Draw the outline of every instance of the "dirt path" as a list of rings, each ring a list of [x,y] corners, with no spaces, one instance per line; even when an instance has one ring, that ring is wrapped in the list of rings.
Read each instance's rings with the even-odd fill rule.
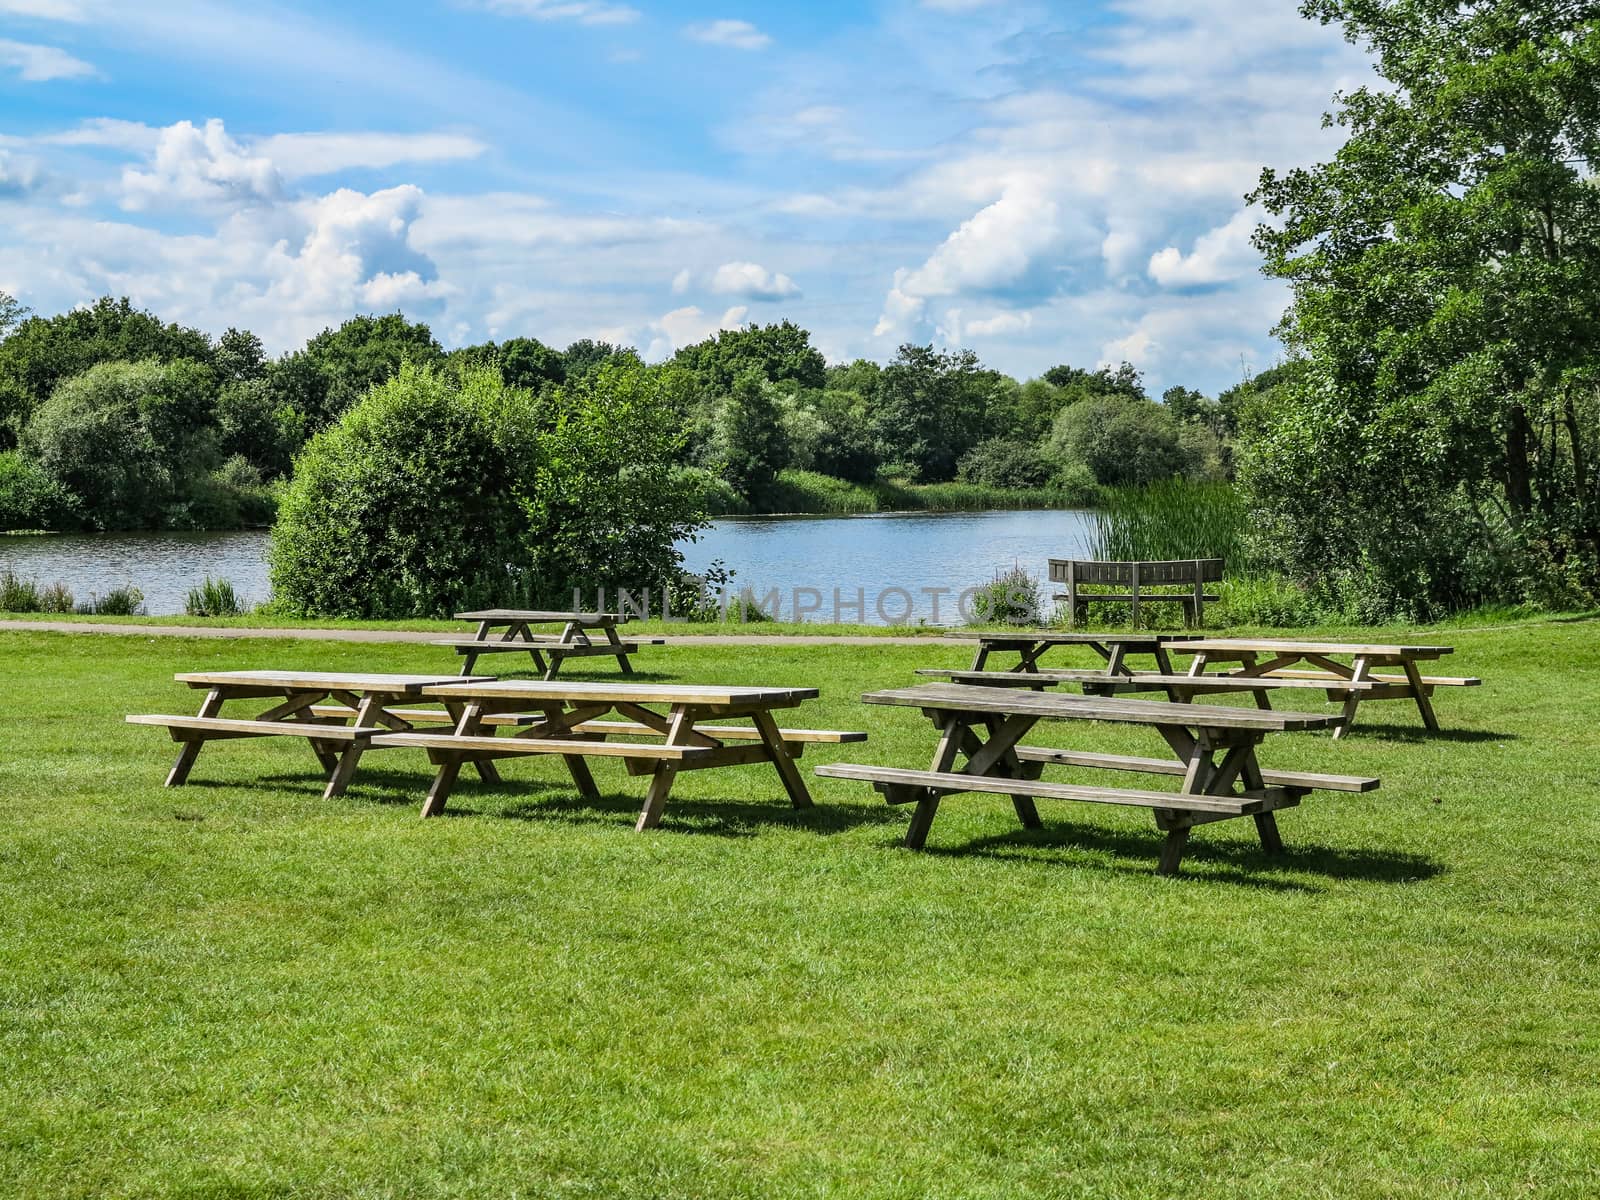
[[[64,621],[0,620],[0,631],[238,639],[322,640],[358,643],[426,643],[449,635],[443,632],[298,628],[247,628],[133,624],[103,624]],[[907,636],[837,635],[818,636],[755,634],[747,635],[666,635],[669,645],[698,646],[731,645],[773,646],[798,645],[911,645],[937,640],[937,635]]]

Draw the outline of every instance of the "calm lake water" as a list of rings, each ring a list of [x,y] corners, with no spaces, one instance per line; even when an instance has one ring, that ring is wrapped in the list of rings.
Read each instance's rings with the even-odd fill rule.
[[[732,586],[766,598],[776,588],[782,618],[792,620],[797,600],[805,620],[834,621],[837,589],[838,619],[878,624],[899,620],[957,622],[957,594],[1017,565],[1043,581],[1048,558],[1078,556],[1085,552],[1089,514],[1067,510],[944,514],[884,514],[850,517],[769,517],[721,519],[684,548],[687,567],[700,572],[718,559],[737,573]],[[187,592],[206,577],[227,578],[248,601],[264,601],[270,591],[264,558],[267,536],[265,531],[0,537],[0,567],[44,584],[60,581],[81,601],[126,583],[141,588],[151,615],[182,613]]]

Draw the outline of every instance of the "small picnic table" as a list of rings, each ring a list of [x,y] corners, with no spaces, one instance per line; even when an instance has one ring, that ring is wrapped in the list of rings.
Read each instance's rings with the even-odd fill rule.
[[[463,764],[488,766],[496,759],[539,754],[561,755],[580,793],[594,800],[599,794],[585,759],[592,757],[621,758],[630,774],[652,777],[635,829],[641,831],[657,826],[675,778],[683,771],[765,762],[772,762],[794,808],[810,807],[812,801],[796,762],[807,743],[863,741],[865,733],[778,728],[773,711],[792,708],[820,695],[816,688],[621,684],[519,680],[437,682],[423,689],[423,697],[460,707],[452,732],[388,734],[374,739],[374,746],[425,748],[438,771],[421,810],[424,817],[442,814]],[[497,715],[512,714],[521,727],[509,736],[494,736],[487,729]],[[707,718],[750,720],[749,726],[706,725]],[[608,721],[600,719],[613,712],[628,720]]]
[[[1051,649],[1069,646],[1084,646],[1093,649],[1106,663],[1104,674],[1115,676],[1130,673],[1123,660],[1130,654],[1153,656],[1160,671],[1170,673],[1167,648],[1171,643],[1188,641],[1197,635],[1186,634],[1050,632],[1035,631],[953,633],[946,635],[949,639],[977,642],[971,672],[984,671],[990,655],[997,652],[1011,652],[1019,655],[1019,662],[1008,670],[1014,673],[1039,672],[1039,658]]]
[[[1263,685],[1254,689],[1258,707],[1269,708],[1268,689],[1303,687],[1322,688],[1330,701],[1344,701],[1343,714],[1333,736],[1340,739],[1353,724],[1359,705],[1366,700],[1413,699],[1427,729],[1436,733],[1440,727],[1430,699],[1436,686],[1481,686],[1481,678],[1422,675],[1419,663],[1434,661],[1454,652],[1452,647],[1435,645],[1375,644],[1232,638],[1190,640],[1180,648],[1194,655],[1183,683],[1174,687],[1183,696],[1247,688],[1254,682]],[[1207,668],[1219,663],[1236,665],[1233,669],[1209,674]],[[1383,667],[1400,668],[1400,673],[1378,673]]]
[[[455,614],[457,620],[478,622],[473,637],[440,639],[431,644],[452,648],[465,657],[459,674],[470,676],[479,656],[489,653],[528,652],[541,675],[547,680],[555,678],[567,657],[615,656],[624,675],[634,674],[627,655],[637,652],[641,646],[664,644],[662,638],[631,638],[625,642],[618,636],[617,625],[627,623],[628,617],[616,613],[551,610],[493,609]],[[562,624],[560,633],[535,633],[533,625]]]
[[[1366,792],[1378,786],[1377,779],[1263,770],[1257,759],[1257,746],[1272,732],[1327,728],[1338,719],[1329,715],[1042,692],[952,683],[931,683],[865,694],[864,703],[917,707],[940,730],[930,769],[923,771],[841,763],[819,766],[816,775],[872,782],[890,804],[916,805],[904,845],[921,849],[944,796],[967,791],[1009,795],[1024,828],[1041,827],[1035,799],[1059,799],[1149,808],[1165,836],[1158,873],[1177,874],[1191,827],[1251,815],[1264,848],[1271,854],[1282,847],[1273,812],[1296,805],[1313,789]],[[1096,721],[1154,727],[1173,752],[1174,758],[1144,758],[1019,745],[1039,722]],[[1040,781],[1041,770],[1048,764],[1182,777],[1178,793],[1113,787],[1091,787]]]
[[[463,682],[456,676],[430,675],[243,670],[178,673],[174,680],[207,692],[197,715],[139,714],[126,716],[128,723],[166,727],[182,748],[164,784],[172,788],[185,783],[203,745],[209,741],[292,735],[306,740],[327,775],[325,798],[334,798],[346,789],[361,757],[378,734],[410,730],[415,727],[395,710],[395,704],[418,701],[427,685]],[[249,719],[220,715],[225,702],[248,700],[278,700]],[[485,764],[484,779],[498,780],[492,764]]]

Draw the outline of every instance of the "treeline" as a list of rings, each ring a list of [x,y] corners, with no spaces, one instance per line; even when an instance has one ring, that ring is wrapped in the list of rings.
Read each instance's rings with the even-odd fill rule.
[[[998,489],[1055,489],[1086,498],[1098,487],[1178,477],[1228,478],[1241,401],[1272,382],[1271,373],[1213,399],[1180,387],[1153,401],[1134,367],[1088,370],[1062,365],[1024,383],[983,365],[974,353],[907,344],[886,367],[866,360],[830,366],[803,329],[789,322],[722,332],[656,365],[644,365],[633,349],[583,339],[559,351],[528,336],[445,351],[426,325],[395,315],[356,317],[273,359],[253,333],[231,328],[217,340],[110,297],[60,316],[27,317],[10,297],[0,298],[0,528],[97,529],[225,528],[270,522],[278,493],[305,445],[406,364],[455,375],[491,367],[507,386],[538,395],[579,386],[609,364],[651,375],[679,433],[671,454],[707,511],[770,510],[786,500],[779,473],[791,468],[856,483],[923,484],[955,480]]]

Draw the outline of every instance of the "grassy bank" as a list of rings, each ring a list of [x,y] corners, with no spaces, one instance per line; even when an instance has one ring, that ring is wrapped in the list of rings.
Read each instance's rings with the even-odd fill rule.
[[[1270,766],[1381,775],[1377,794],[1318,796],[1281,818],[1288,854],[1263,858],[1246,821],[1204,828],[1178,881],[1151,875],[1157,838],[1146,814],[1061,805],[1038,833],[1021,833],[1004,797],[950,800],[923,856],[896,848],[906,819],[859,786],[815,780],[816,810],[793,812],[763,767],[684,775],[657,834],[630,832],[643,787],[610,763],[596,767],[604,799],[581,802],[555,763],[516,762],[499,788],[463,782],[454,819],[417,821],[427,765],[400,751],[374,762],[341,800],[324,804],[305,746],[241,740],[208,748],[186,790],[159,787],[173,748],[158,731],[122,725],[124,712],[192,709],[198,698],[169,681],[180,668],[315,665],[320,669],[437,670],[431,647],[0,634],[11,698],[0,822],[1,1177],[15,1196],[431,1196],[1272,1197],[1591,1196],[1600,1186],[1600,934],[1593,920],[1600,652],[1595,624],[1550,622],[1512,630],[1452,630],[1451,672],[1484,675],[1487,685],[1439,698],[1447,735],[1427,739],[1403,705],[1376,705],[1349,739],[1287,734],[1266,744]],[[921,765],[932,751],[931,727],[914,711],[861,707],[858,694],[964,658],[959,647],[660,648],[648,662],[660,679],[821,686],[795,723],[870,731],[871,742],[816,755]],[[1096,725],[1048,730],[1054,743],[1136,755],[1158,752],[1147,732]]]
[[[1099,491],[1079,489],[1007,489],[955,482],[929,484],[855,483],[809,471],[788,470],[781,472],[776,486],[757,509],[741,508],[738,513],[841,515],[910,511],[944,512],[1051,508],[1084,508],[1093,504]]]

